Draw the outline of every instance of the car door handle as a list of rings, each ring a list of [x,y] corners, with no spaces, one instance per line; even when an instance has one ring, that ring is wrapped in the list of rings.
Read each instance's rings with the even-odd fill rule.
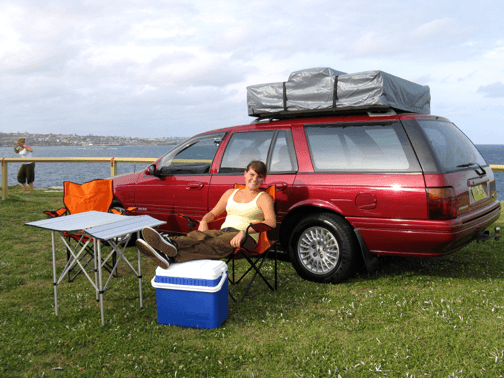
[[[285,182],[273,182],[275,183],[271,183],[270,186],[275,186],[277,191],[281,191],[285,190],[288,186],[289,185]]]
[[[202,182],[190,182],[192,183],[188,183],[186,189],[190,190],[191,189],[197,189],[195,190],[202,189],[204,187],[204,183]]]

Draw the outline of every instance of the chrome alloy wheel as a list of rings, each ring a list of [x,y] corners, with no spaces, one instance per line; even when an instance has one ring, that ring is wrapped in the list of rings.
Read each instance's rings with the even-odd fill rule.
[[[301,262],[307,270],[314,274],[324,274],[334,269],[339,261],[340,251],[336,237],[326,228],[318,226],[314,226],[303,231],[298,240],[297,251]]]

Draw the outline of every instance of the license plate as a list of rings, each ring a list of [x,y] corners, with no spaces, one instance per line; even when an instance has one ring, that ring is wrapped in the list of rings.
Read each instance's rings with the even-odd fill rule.
[[[487,198],[487,195],[482,184],[480,184],[471,187],[471,191],[475,202],[479,201],[483,199]]]

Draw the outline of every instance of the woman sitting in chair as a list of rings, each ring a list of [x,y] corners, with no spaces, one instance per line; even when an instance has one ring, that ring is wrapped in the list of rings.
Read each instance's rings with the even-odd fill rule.
[[[253,250],[257,241],[259,234],[250,228],[246,239],[246,230],[251,223],[262,222],[273,228],[277,227],[273,199],[258,188],[266,178],[267,170],[266,165],[260,161],[251,161],[244,172],[245,182],[245,189],[228,189],[220,199],[215,207],[201,219],[197,231],[192,231],[185,236],[175,236],[171,238],[160,234],[154,229],[147,227],[142,230],[143,239],[138,239],[136,243],[138,249],[144,254],[153,260],[159,266],[166,269],[170,263],[204,259],[219,259],[227,257],[232,254],[235,248],[242,246],[249,250]],[[210,230],[208,224],[225,211],[227,212],[226,218],[220,230]]]

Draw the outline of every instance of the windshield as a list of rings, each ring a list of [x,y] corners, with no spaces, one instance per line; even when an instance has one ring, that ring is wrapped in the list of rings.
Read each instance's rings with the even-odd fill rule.
[[[206,134],[197,136],[187,140],[178,145],[168,152],[160,159],[157,165],[158,170],[164,167],[168,167],[172,165],[191,164],[200,163],[211,164],[220,143],[220,142],[225,135],[225,133],[215,133],[213,134]]]

